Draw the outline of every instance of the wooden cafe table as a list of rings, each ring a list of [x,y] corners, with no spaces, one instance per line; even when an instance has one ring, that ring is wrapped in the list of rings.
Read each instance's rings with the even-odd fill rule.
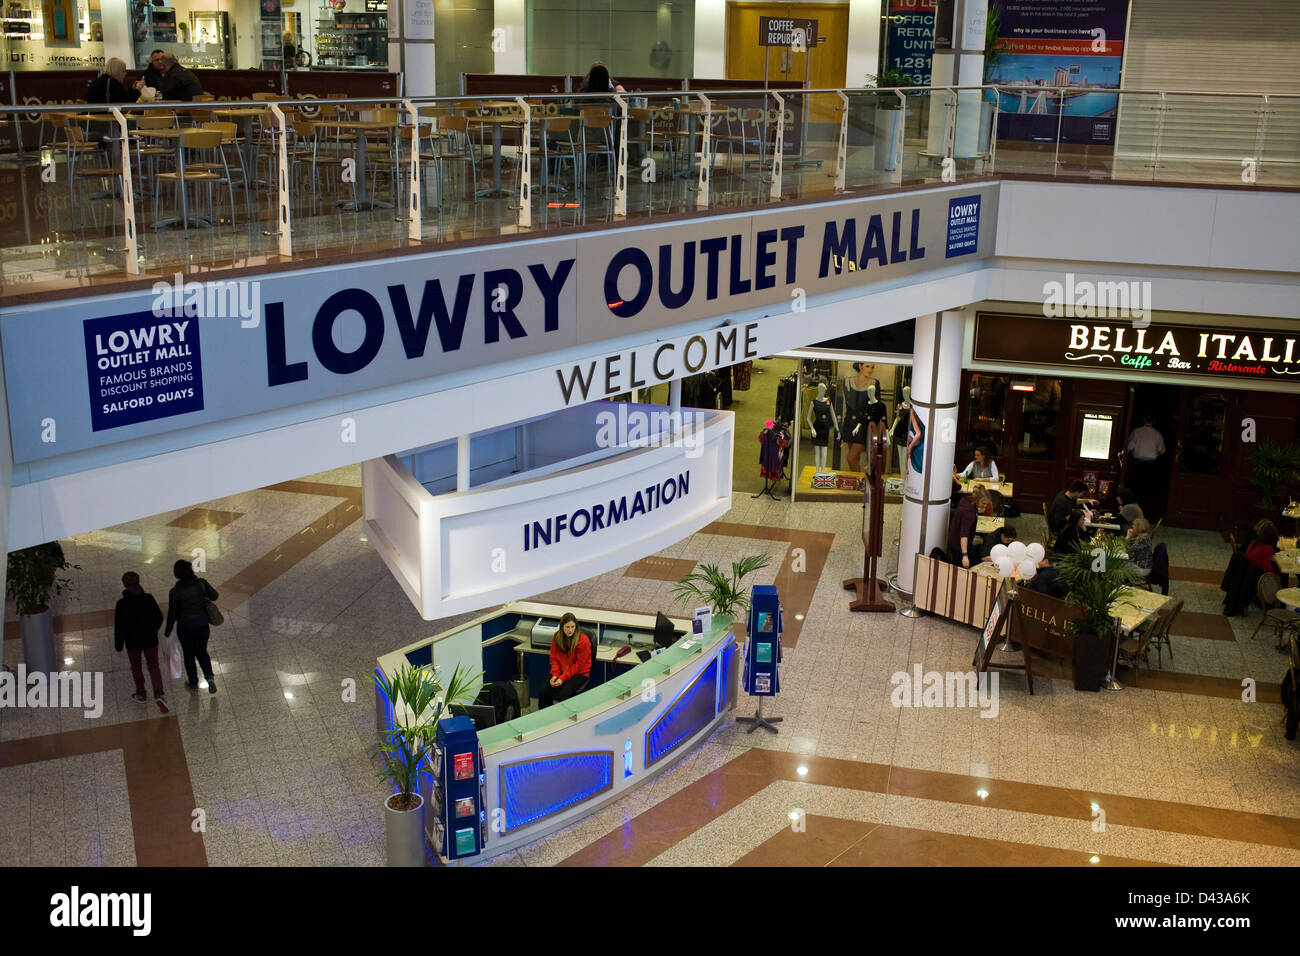
[[[341,208],[351,211],[358,211],[376,208],[393,208],[391,203],[371,197],[368,191],[366,133],[382,130],[390,130],[398,128],[398,124],[393,122],[353,120],[320,120],[310,123],[314,128],[350,131],[357,133],[357,164],[356,169],[357,191],[355,200],[339,200],[338,204]]]
[[[1126,635],[1130,634],[1157,613],[1159,609],[1173,600],[1170,596],[1131,587],[1124,589],[1110,607],[1111,615],[1118,623],[1121,634]],[[1124,688],[1114,677],[1117,664],[1120,637],[1116,634],[1112,666],[1103,686],[1114,691]]]

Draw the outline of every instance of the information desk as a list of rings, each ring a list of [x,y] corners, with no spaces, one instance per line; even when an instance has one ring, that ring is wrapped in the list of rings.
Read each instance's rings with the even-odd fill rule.
[[[487,837],[484,852],[470,862],[510,851],[579,820],[665,770],[703,741],[736,706],[742,650],[734,637],[729,617],[714,617],[711,631],[698,638],[688,632],[659,654],[615,674],[566,701],[480,732],[486,770]],[[510,679],[524,626],[530,631],[540,616],[557,618],[571,609],[589,634],[593,625],[608,624],[611,636],[632,619],[653,626],[653,616],[516,601],[455,629],[379,657],[377,670],[390,678],[402,664],[435,665],[447,676],[458,662],[470,665],[476,650],[487,681]],[[387,726],[392,708],[382,693],[377,691],[377,728]],[[421,788],[432,786],[432,774],[425,774]]]

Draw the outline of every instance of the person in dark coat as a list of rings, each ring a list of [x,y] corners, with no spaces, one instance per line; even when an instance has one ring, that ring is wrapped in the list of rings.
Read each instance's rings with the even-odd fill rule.
[[[1084,527],[1085,512],[1077,508],[1069,512],[1065,527],[1057,537],[1052,550],[1061,554],[1070,554],[1074,549],[1076,543],[1087,539],[1088,535]]]
[[[141,79],[137,80],[135,87],[138,90],[145,86],[160,89],[162,78],[166,68],[162,64],[162,58],[166,52],[160,49],[154,49],[150,55],[150,64],[145,70]]]
[[[196,661],[202,669],[210,694],[217,693],[211,661],[207,649],[210,633],[209,619],[207,615],[207,602],[216,600],[219,595],[205,579],[196,577],[191,562],[179,559],[172,568],[178,583],[170,590],[165,635],[169,637],[176,626],[183,653],[188,685],[192,689],[199,686],[196,669]]]
[[[135,686],[133,699],[140,702],[146,701],[142,663],[142,656],[147,663],[151,684],[158,709],[164,713],[168,711],[158,657],[158,630],[163,622],[163,615],[154,597],[141,589],[139,574],[129,571],[122,575],[123,593],[115,607],[114,627],[115,647],[116,652],[127,651]]]
[[[951,515],[948,534],[949,555],[953,564],[966,568],[970,568],[979,563],[979,557],[974,548],[974,538],[977,522],[977,505],[973,495],[964,495]]]
[[[87,104],[110,104],[133,103],[138,100],[140,94],[138,89],[127,89],[124,83],[125,77],[125,63],[122,59],[114,57],[107,60],[103,72],[90,83],[84,94]]]

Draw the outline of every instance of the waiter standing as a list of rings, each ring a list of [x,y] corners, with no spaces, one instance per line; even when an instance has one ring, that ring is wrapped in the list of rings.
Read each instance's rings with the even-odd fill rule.
[[[1145,510],[1149,518],[1158,497],[1157,492],[1159,479],[1160,459],[1167,451],[1161,432],[1155,428],[1155,418],[1147,414],[1143,419],[1143,425],[1132,432],[1126,447],[1130,455],[1129,474],[1129,485],[1134,491],[1138,500],[1146,505]]]

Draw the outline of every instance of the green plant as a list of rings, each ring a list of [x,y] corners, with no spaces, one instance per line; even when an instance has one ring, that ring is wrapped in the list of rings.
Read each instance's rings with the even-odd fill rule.
[[[7,564],[7,593],[15,602],[17,613],[24,616],[36,614],[48,606],[51,595],[58,595],[72,586],[71,578],[60,576],[60,572],[71,569],[80,570],[80,566],[67,562],[60,544],[55,541],[9,553]]]
[[[1250,482],[1261,490],[1260,509],[1269,514],[1273,513],[1274,496],[1280,491],[1287,491],[1300,480],[1300,447],[1279,443],[1265,438],[1259,442],[1249,457]]]
[[[906,74],[891,68],[880,74],[869,74],[868,79],[873,87],[884,90],[892,88],[904,88],[916,86],[915,82]],[[897,93],[883,92],[878,95],[878,103],[881,108],[892,109],[900,109],[904,103]]]
[[[1124,590],[1142,580],[1131,560],[1127,559],[1124,539],[1114,535],[1107,535],[1099,540],[1087,540],[1076,542],[1072,551],[1055,561],[1059,578],[1070,588],[1068,602],[1084,608],[1085,618],[1071,623],[1073,632],[1109,637],[1115,632],[1118,623],[1112,616],[1111,606],[1121,597]]]
[[[481,684],[482,673],[472,676],[458,664],[444,690],[435,673],[428,668],[403,664],[389,682],[382,672],[376,675],[376,680],[393,708],[393,725],[382,732],[375,753],[383,758],[382,768],[377,772],[381,780],[393,782],[401,798],[393,810],[410,810],[416,807],[420,771],[425,759],[436,744],[436,733],[439,723],[448,717],[450,705],[472,703]]]
[[[989,80],[1001,58],[1002,52],[999,40],[1000,18],[1000,10],[995,2],[990,2],[987,10],[984,58],[983,83],[987,85]]]
[[[730,578],[716,565],[704,564],[676,583],[671,589],[679,603],[705,600],[718,616],[733,615],[748,609],[750,602],[742,581],[750,574],[770,565],[769,555],[750,555],[733,564]]]

